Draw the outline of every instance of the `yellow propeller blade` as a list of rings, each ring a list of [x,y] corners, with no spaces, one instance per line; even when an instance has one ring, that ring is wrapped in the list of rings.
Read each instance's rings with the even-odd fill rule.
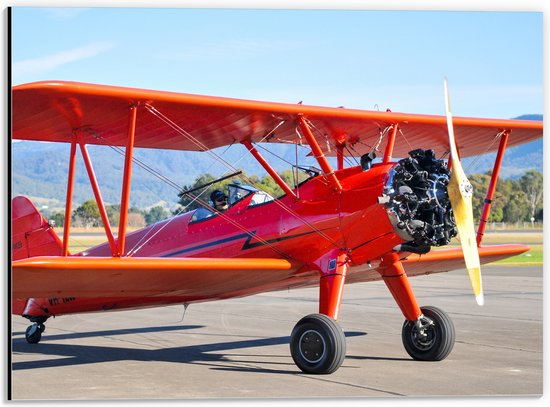
[[[461,164],[456,147],[447,81],[445,78],[445,92],[446,112],[451,156],[452,162],[452,170],[448,187],[448,192],[462,248],[466,266],[470,279],[476,300],[479,305],[483,305],[484,301],[479,256],[474,225],[472,204],[473,188],[466,176]]]

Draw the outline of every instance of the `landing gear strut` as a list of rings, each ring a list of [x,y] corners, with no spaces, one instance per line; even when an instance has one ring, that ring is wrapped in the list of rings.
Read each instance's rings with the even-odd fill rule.
[[[448,315],[440,309],[431,306],[419,307],[402,264],[396,252],[383,257],[381,274],[387,286],[406,319],[402,329],[402,340],[406,351],[414,360],[429,361],[439,361],[445,359],[450,353],[454,345],[455,337],[454,325]]]
[[[345,357],[346,349],[345,337],[341,328],[335,320],[323,314],[311,314],[301,319],[294,328],[291,335],[290,346],[291,355],[295,363],[303,372],[311,374],[328,374],[332,373],[338,369],[342,363]]]
[[[295,363],[303,372],[311,374],[329,374],[335,372],[343,362],[346,352],[346,345],[344,332],[337,322],[349,260],[347,251],[336,249],[319,258],[316,263],[321,274],[319,297],[319,313],[307,315],[298,322],[291,333],[290,348],[291,354]]]

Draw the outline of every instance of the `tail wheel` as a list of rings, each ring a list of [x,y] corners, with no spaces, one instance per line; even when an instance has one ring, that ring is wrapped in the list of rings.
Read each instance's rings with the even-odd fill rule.
[[[33,344],[39,343],[41,339],[43,333],[45,329],[45,325],[36,323],[34,323],[27,328],[25,334],[25,338],[28,343]]]
[[[402,330],[402,338],[405,349],[410,356],[415,360],[428,361],[439,361],[444,359],[451,353],[455,340],[455,331],[453,323],[447,314],[434,306],[421,307],[422,315],[417,321],[405,321]]]
[[[290,348],[291,354],[295,363],[303,372],[311,374],[330,374],[337,370],[340,366],[345,358],[346,348],[345,336],[341,328],[335,320],[323,314],[311,314],[301,319],[296,325],[291,333]]]

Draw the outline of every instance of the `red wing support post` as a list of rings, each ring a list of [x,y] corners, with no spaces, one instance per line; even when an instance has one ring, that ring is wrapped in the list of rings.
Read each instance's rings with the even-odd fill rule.
[[[137,106],[131,106],[129,111],[128,128],[128,134],[127,145],[125,153],[125,160],[120,209],[120,218],[117,247],[119,256],[123,256],[125,251],[126,235],[127,217],[129,206],[130,185],[131,181],[132,167],[133,151],[136,125],[137,115]]]
[[[77,138],[76,134],[72,135],[69,164],[68,174],[67,189],[64,224],[63,237],[63,249],[62,251],[64,257],[69,255],[68,247],[69,243],[69,233],[71,220],[72,210],[72,198],[74,185],[74,181],[76,162],[76,150]]]
[[[105,230],[110,248],[113,256],[116,256],[117,252],[116,244],[115,240],[108,217],[106,209],[100,192],[99,187],[91,161],[86,147],[81,138],[80,138],[79,142],[82,155],[88,174],[90,182],[96,201]]]
[[[125,245],[127,216],[129,204],[130,184],[137,113],[137,106],[131,106],[129,111],[127,148],[125,154],[125,161],[121,199],[118,242],[116,242],[110,225],[104,203],[99,188],[88,152],[83,140],[78,134],[78,129],[74,129],[71,141],[71,145],[68,175],[64,229],[63,232],[63,247],[62,252],[63,256],[69,256],[68,248],[71,222],[72,206],[72,198],[73,194],[76,163],[76,152],[77,144],[79,144],[96,202],[102,219],[109,244],[113,257],[123,255],[125,250]]]
[[[312,132],[305,120],[302,116],[298,118],[298,124],[302,133],[303,134],[312,150],[314,156],[318,162],[321,167],[323,174],[328,180],[332,186],[336,191],[343,191],[340,183],[334,173],[334,171],[327,160]]]
[[[287,195],[292,197],[296,200],[298,199],[296,195],[279,175],[269,164],[257,150],[248,139],[241,142],[269,174],[275,181],[283,190]]]
[[[483,236],[490,213],[492,201],[495,192],[500,170],[501,168],[503,157],[509,137],[509,132],[507,131],[502,133],[498,150],[493,169],[489,186],[487,192],[477,233],[477,243],[478,247],[481,246]]]
[[[392,127],[386,146],[383,161],[383,163],[390,163],[392,159],[393,152],[396,136],[398,129],[398,124],[396,124],[392,126]]]

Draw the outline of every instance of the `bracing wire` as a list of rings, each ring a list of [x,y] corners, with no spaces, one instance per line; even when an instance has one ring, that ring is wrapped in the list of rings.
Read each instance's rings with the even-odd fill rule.
[[[215,160],[220,162],[231,170],[236,171],[236,168],[221,157],[210,150],[207,146],[184,129],[179,126],[155,108],[147,104],[145,104],[146,109],[174,130],[183,135],[201,150],[205,151]],[[223,213],[219,213],[221,217],[261,243],[270,247],[280,255],[287,258],[290,257],[283,253],[272,244],[264,239],[257,236],[251,231],[247,229]],[[336,247],[338,247],[336,242],[328,236],[279,200],[273,201],[289,213],[299,219]],[[136,163],[147,171],[152,171],[160,179],[165,181],[174,186],[180,191],[183,189],[165,177],[159,174],[148,166],[138,160]],[[281,122],[269,133],[262,139],[265,139],[277,129],[284,122]],[[200,204],[210,209],[210,206],[205,202],[197,198],[196,201]],[[159,230],[154,234],[147,241],[139,246],[138,250],[161,231]],[[247,177],[242,176],[245,181],[253,185],[255,183]],[[114,148],[122,153],[122,148]],[[133,250],[134,255],[137,250]],[[164,227],[168,226],[165,223]]]
[[[144,246],[167,226],[190,205],[195,202],[208,209],[212,209],[208,203],[199,197],[206,191],[203,191],[197,196],[191,194],[192,200],[187,206],[183,207],[176,215],[171,218],[150,236],[149,233],[153,231],[153,227],[136,243],[132,249],[128,251],[127,255],[131,257]],[[287,258],[290,257],[283,253],[272,244],[264,239],[255,235],[255,233],[247,229],[220,211],[220,216],[239,229],[263,244],[269,246],[276,252],[283,257]],[[185,192],[182,187],[172,181],[138,159],[133,156],[133,161],[139,166],[170,185],[180,192]],[[99,138],[115,151],[123,155],[126,153],[119,147],[111,145],[103,138],[100,135]]]
[[[169,118],[152,106],[146,104],[145,107],[154,115],[177,132],[184,136],[194,144],[201,150],[207,152],[213,159],[218,161],[227,167],[231,170],[236,171],[236,168],[221,157],[212,151],[203,143]],[[300,215],[279,200],[274,200],[274,202],[287,212],[298,219],[334,246],[338,248],[339,246],[335,241]],[[249,178],[242,173],[241,178],[252,185],[256,184]],[[278,123],[280,124],[261,140],[266,139],[269,135],[275,131],[282,123]],[[229,221],[227,216],[223,217]],[[255,237],[256,239],[260,239],[259,237]],[[234,221],[230,220],[232,224]]]
[[[476,155],[474,159],[468,164],[467,168],[467,172],[472,172],[472,169],[476,167],[479,163],[481,156],[487,154],[496,142],[498,140],[505,134],[505,131],[501,131],[493,137],[492,141],[487,147],[483,153]]]

